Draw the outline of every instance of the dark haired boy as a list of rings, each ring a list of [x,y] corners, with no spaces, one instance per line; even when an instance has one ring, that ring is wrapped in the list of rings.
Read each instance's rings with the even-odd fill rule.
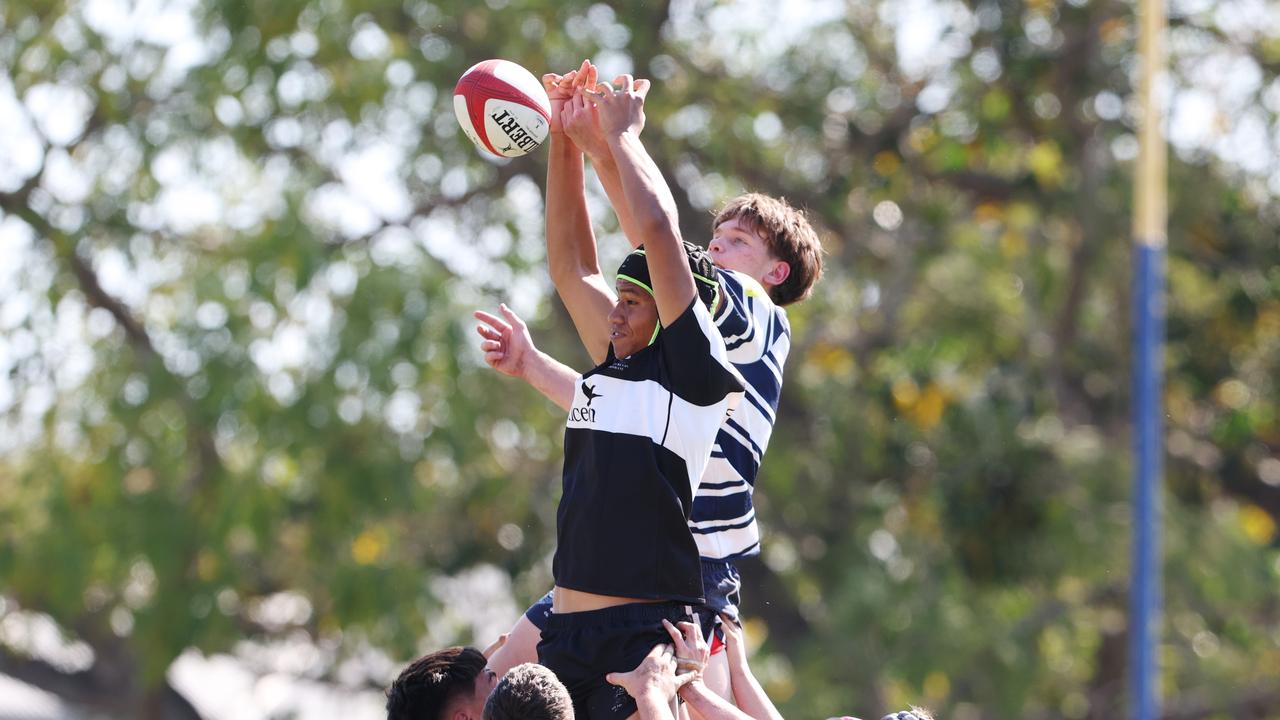
[[[388,720],[480,720],[486,700],[498,680],[496,674],[486,667],[486,658],[478,649],[467,647],[452,647],[427,654],[408,665],[386,691]]]

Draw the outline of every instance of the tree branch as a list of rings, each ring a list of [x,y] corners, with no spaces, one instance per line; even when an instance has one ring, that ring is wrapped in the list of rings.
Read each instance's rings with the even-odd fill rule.
[[[220,462],[212,436],[201,421],[195,400],[185,390],[184,381],[166,368],[146,328],[122,301],[105,290],[90,264],[78,253],[71,239],[29,206],[29,195],[39,183],[42,174],[36,174],[16,193],[0,194],[0,209],[20,218],[51,244],[56,255],[66,262],[90,306],[106,310],[123,331],[127,340],[147,366],[164,376],[184,413],[189,445],[195,457],[183,489],[185,496],[192,497],[205,486],[212,471]]]
[[[103,697],[101,689],[96,687],[92,673],[88,670],[65,672],[46,662],[21,655],[0,644],[0,674],[4,674],[73,702],[98,707],[104,707],[112,705],[108,698]]]
[[[167,682],[155,688],[138,692],[133,685],[134,675],[119,667],[113,667],[106,673],[99,673],[101,660],[88,670],[64,671],[45,661],[19,654],[0,644],[0,673],[41,689],[69,702],[109,714],[136,717],[151,717],[166,720],[201,720],[201,716],[192,704]],[[112,681],[121,679],[125,682]]]
[[[491,181],[475,187],[455,198],[434,197],[421,200],[409,213],[405,221],[399,222],[384,219],[379,226],[367,233],[335,243],[330,244],[331,249],[368,242],[382,232],[395,227],[403,227],[413,219],[427,216],[437,209],[462,207],[477,197],[492,195],[494,190],[520,175],[525,174],[533,175],[525,165],[517,163],[509,163],[497,167],[495,176]],[[334,182],[342,183],[341,179],[333,178]]]

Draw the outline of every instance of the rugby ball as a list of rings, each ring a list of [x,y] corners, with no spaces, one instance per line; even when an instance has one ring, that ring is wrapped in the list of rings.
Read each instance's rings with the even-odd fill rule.
[[[462,75],[454,89],[454,107],[457,118],[465,134],[482,150],[501,157],[518,157],[530,153],[542,144],[549,132],[550,104],[547,94],[536,77],[519,64],[501,59],[491,59],[475,64]]]

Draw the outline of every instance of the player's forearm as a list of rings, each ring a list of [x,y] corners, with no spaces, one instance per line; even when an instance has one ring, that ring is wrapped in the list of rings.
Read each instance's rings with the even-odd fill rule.
[[[668,185],[650,156],[637,136],[628,131],[608,138],[611,154],[625,206],[629,209],[632,222],[643,241],[650,240],[647,236],[661,230],[675,231],[677,227],[675,202]]]
[[[695,681],[683,687],[679,692],[682,699],[705,720],[753,720],[751,717],[708,688],[705,684],[699,681]]]
[[[730,678],[733,694],[739,708],[754,720],[784,720],[748,667],[737,667],[731,664],[730,673]]]
[[[598,157],[591,154],[590,159],[603,188],[618,219],[619,226],[630,245],[634,248],[641,244],[640,236],[627,201],[616,164],[611,156]]]
[[[645,246],[650,274],[660,319],[668,326],[686,309],[697,293],[681,245],[674,199],[664,178],[636,135],[628,131],[608,138],[611,153],[617,165],[621,184],[641,241]]]
[[[644,693],[636,699],[638,720],[673,720],[673,716],[670,701],[660,697],[653,693]]]
[[[584,345],[595,363],[602,362],[607,355],[609,340],[608,314],[613,304],[612,292],[599,269],[595,241],[586,204],[582,153],[563,133],[553,133],[549,154],[546,211],[546,237],[549,272],[557,291],[565,305]]]
[[[556,360],[545,353],[535,350],[525,362],[521,370],[520,377],[558,406],[567,411],[571,409],[574,396],[574,386],[577,374],[574,370]]]
[[[546,235],[548,262],[553,281],[559,284],[562,279],[570,280],[598,271],[598,259],[585,196],[583,154],[564,133],[552,133],[549,151],[546,199]]]

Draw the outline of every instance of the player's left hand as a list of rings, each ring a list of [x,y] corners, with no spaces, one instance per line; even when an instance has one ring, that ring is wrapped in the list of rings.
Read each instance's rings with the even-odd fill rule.
[[[611,157],[606,139],[601,128],[596,103],[604,92],[612,92],[613,85],[595,82],[595,75],[578,73],[573,80],[574,97],[564,104],[559,124],[573,142],[596,163],[611,161]],[[634,85],[640,95],[646,96],[651,82],[645,79],[636,79]],[[644,121],[643,114],[639,125],[632,130],[638,135],[643,129]],[[623,83],[624,75],[613,80],[619,86]]]
[[[614,80],[620,86],[616,91],[608,84],[599,84],[593,98],[598,111],[600,127],[606,138],[629,132],[638,136],[646,123],[643,107],[650,85],[649,81],[642,79],[636,82],[631,75],[622,75]]]

